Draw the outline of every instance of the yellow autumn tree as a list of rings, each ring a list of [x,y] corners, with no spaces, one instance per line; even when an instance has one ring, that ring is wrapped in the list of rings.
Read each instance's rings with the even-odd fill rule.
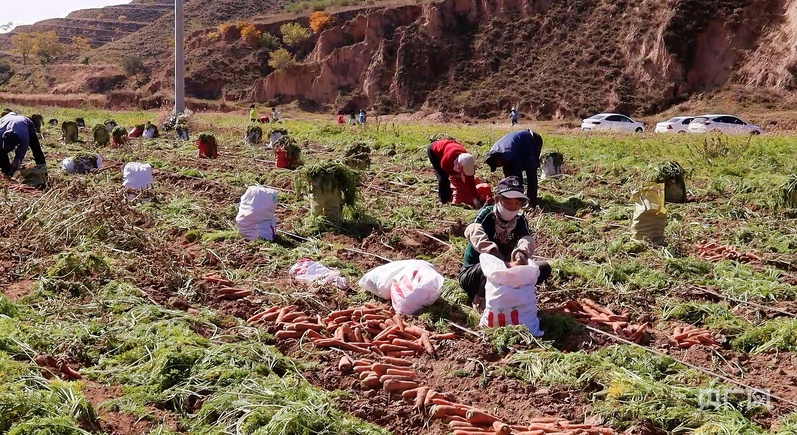
[[[34,47],[33,51],[39,58],[42,65],[46,68],[55,56],[63,54],[65,49],[63,44],[60,43],[59,38],[55,31],[48,31],[44,32],[38,32],[33,34],[34,38]]]
[[[250,46],[254,47],[258,45],[261,36],[261,32],[253,25],[249,24],[241,28],[241,38]]]
[[[268,62],[268,65],[275,70],[280,71],[291,67],[296,64],[293,55],[284,48],[279,49],[274,51],[269,54],[270,58]]]
[[[328,14],[324,12],[320,11],[316,11],[311,14],[309,18],[309,25],[311,29],[314,33],[319,33],[323,30],[331,26],[332,22],[332,17]]]
[[[32,34],[24,33],[18,33],[11,36],[12,48],[12,52],[16,53],[21,55],[23,59],[23,65],[27,65],[28,55],[32,53],[34,49],[34,38]]]
[[[280,29],[284,43],[289,46],[295,46],[300,44],[309,38],[311,34],[309,29],[304,27],[298,23],[286,23],[281,26]]]

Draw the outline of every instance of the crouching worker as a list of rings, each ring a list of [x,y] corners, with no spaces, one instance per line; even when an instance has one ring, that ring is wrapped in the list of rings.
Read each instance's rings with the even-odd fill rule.
[[[468,294],[468,302],[481,311],[484,307],[486,278],[481,268],[479,254],[490,254],[505,262],[509,268],[530,263],[535,247],[535,240],[531,234],[525,217],[518,214],[529,198],[523,192],[522,183],[518,177],[510,176],[500,181],[495,198],[495,205],[486,206],[480,210],[475,220],[465,229],[465,237],[468,241],[463,266],[460,271],[460,286]],[[546,262],[537,262],[540,272],[537,285],[546,280],[551,275],[551,266]]]
[[[23,170],[23,175],[26,179],[26,183],[35,187],[42,187],[46,182],[46,176],[45,157],[42,151],[33,121],[26,117],[12,112],[0,118],[0,168],[5,176],[10,177],[18,170],[29,148],[32,154],[37,166],[26,171],[32,174],[28,176]],[[14,157],[11,161],[8,155],[14,152]],[[30,177],[32,182],[27,182]]]
[[[485,162],[493,173],[499,167],[503,167],[504,177],[515,176],[523,183],[523,173],[525,173],[527,188],[527,196],[532,206],[537,204],[538,183],[537,172],[540,166],[539,162],[543,141],[540,135],[527,129],[510,133],[504,136],[495,143],[485,157]]]
[[[432,142],[428,148],[428,156],[438,178],[438,193],[440,201],[444,204],[452,202],[456,204],[463,204],[479,208],[481,204],[477,194],[475,176],[475,158],[467,152],[461,144],[448,137],[437,139],[433,137]],[[452,191],[452,183],[456,191],[456,196]]]

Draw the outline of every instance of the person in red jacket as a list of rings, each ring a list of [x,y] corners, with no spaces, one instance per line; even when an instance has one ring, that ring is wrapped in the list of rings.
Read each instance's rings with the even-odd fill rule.
[[[475,179],[475,158],[467,152],[463,146],[451,138],[437,136],[432,138],[432,142],[428,148],[428,155],[436,174],[438,181],[438,193],[440,201],[445,204],[453,201],[456,204],[464,204],[478,208],[482,206],[477,195]],[[457,192],[455,197],[452,191],[452,183]]]

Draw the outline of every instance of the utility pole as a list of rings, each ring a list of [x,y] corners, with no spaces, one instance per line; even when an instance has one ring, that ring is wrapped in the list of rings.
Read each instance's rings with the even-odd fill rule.
[[[174,38],[175,46],[174,57],[175,61],[174,82],[175,93],[174,97],[175,101],[175,114],[178,115],[185,113],[185,105],[184,101],[185,89],[185,70],[184,47],[184,17],[183,4],[184,0],[175,0],[175,29]]]

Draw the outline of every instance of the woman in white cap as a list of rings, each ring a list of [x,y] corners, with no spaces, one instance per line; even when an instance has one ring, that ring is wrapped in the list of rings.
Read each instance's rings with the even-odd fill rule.
[[[445,204],[451,202],[458,204],[463,204],[478,208],[482,205],[477,196],[475,177],[475,158],[467,152],[463,146],[451,138],[443,135],[435,135],[428,149],[428,155],[436,174],[438,181],[438,194],[441,202]],[[452,191],[452,183],[457,192],[455,197]]]
[[[480,210],[475,220],[465,230],[465,237],[469,242],[465,252],[463,265],[460,271],[460,286],[468,294],[469,302],[481,307],[485,293],[486,278],[482,271],[479,256],[483,254],[493,255],[506,263],[509,268],[519,264],[528,264],[534,252],[535,242],[525,217],[518,213],[529,199],[524,193],[523,185],[519,177],[510,176],[500,181],[495,198],[495,205],[486,206]],[[536,284],[540,284],[551,275],[551,266],[546,262],[536,262],[540,269],[540,275]]]

